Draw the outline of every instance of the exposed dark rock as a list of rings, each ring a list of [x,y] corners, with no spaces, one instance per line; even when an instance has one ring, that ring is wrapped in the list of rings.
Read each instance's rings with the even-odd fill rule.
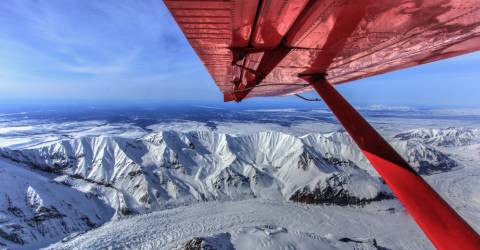
[[[343,237],[345,238],[340,238],[339,241],[344,242],[351,242],[360,243],[364,243],[364,241],[357,240],[351,239],[347,237]]]
[[[136,214],[135,212],[126,207],[123,207],[119,209],[119,214],[124,215],[131,215]]]
[[[98,225],[92,222],[91,221],[88,217],[85,216],[80,218],[87,226],[91,228],[95,228],[99,226]]]
[[[346,160],[342,160],[337,158],[330,155],[327,155],[327,157],[324,157],[322,158],[323,160],[331,165],[335,166],[354,167],[359,168],[353,162]]]
[[[128,175],[131,177],[133,177],[144,174],[144,172],[140,169],[138,170],[129,172]]]
[[[338,205],[342,206],[353,205],[360,205],[360,206],[376,201],[386,200],[395,198],[390,194],[382,192],[378,193],[375,197],[371,198],[359,198],[350,194],[349,191],[343,188],[345,181],[340,179],[336,176],[332,176],[327,180],[326,185],[321,187],[317,185],[312,191],[308,185],[296,191],[290,198],[291,202],[292,201],[309,204],[313,204]]]
[[[8,211],[14,215],[14,216],[19,217],[24,217],[24,215],[23,211],[19,208],[14,206],[10,198],[6,195],[7,202],[8,204],[7,211]]]
[[[12,230],[10,231],[12,232],[7,232],[1,229],[0,230],[0,238],[2,238],[8,241],[18,244],[22,245],[26,243],[25,240],[22,239],[19,233],[20,229],[21,231],[21,226],[17,225],[7,225],[7,228]]]
[[[151,204],[151,200],[149,195],[150,194],[146,193],[141,197],[139,198],[140,202],[147,204]]]
[[[231,242],[230,241],[231,235],[228,233],[223,233],[215,235],[206,237],[195,237],[190,240],[181,247],[185,250],[233,250],[235,249]]]
[[[225,189],[225,187],[240,187],[249,188],[250,179],[249,178],[238,173],[230,169],[224,169],[218,176],[215,182],[214,183],[214,187],[217,189]]]
[[[445,172],[449,171],[458,166],[458,163],[447,156],[443,154],[439,154],[441,155],[437,155],[437,156],[439,160],[440,164],[431,164],[430,162],[426,161],[421,161],[419,162],[420,166],[418,168],[417,172],[422,175],[429,175],[434,173]]]
[[[344,238],[340,238],[339,241],[347,243],[367,244],[370,244],[378,250],[389,250],[389,249],[378,245],[376,239],[362,240],[357,239],[353,239],[346,237],[342,237]],[[360,249],[362,248],[358,248],[354,247],[354,249]]]
[[[298,168],[303,170],[307,170],[310,164],[312,164],[314,160],[314,157],[310,155],[307,151],[305,151],[300,155],[298,163]]]
[[[395,211],[395,208],[391,207],[393,208],[389,208],[385,210],[389,212],[391,213],[395,213],[396,209]]]
[[[202,244],[203,240],[202,239],[198,237],[194,237],[194,238],[187,242],[184,247],[185,250],[201,250],[202,248]]]
[[[183,166],[180,161],[179,162],[178,156],[176,153],[168,151],[165,151],[169,153],[164,153],[165,160],[161,166],[161,167],[171,169],[179,169],[183,168]]]
[[[62,214],[54,207],[46,208],[48,207],[40,207],[30,220],[31,221],[37,224],[50,219],[60,219],[66,216]]]

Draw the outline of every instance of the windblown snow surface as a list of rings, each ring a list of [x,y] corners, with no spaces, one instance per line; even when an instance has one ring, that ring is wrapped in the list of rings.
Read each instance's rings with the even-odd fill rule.
[[[28,128],[5,127],[1,132],[8,138],[21,138],[21,143],[10,143],[6,140],[0,140],[4,147],[0,147],[0,249],[35,249],[44,247],[48,249],[432,249],[431,244],[362,155],[346,133],[337,131],[338,125],[322,121],[306,121],[289,128],[284,125],[261,123],[242,124],[231,122],[217,123],[214,128],[201,122],[185,121],[155,124],[143,129],[130,123],[125,125],[91,121],[63,128],[60,136],[45,124],[35,125],[45,128],[46,134],[38,133],[29,141],[25,132]],[[436,127],[413,128],[415,124],[426,125],[424,121],[392,130],[388,120],[377,125],[396,149],[476,230],[480,230],[480,132],[479,128]],[[312,125],[325,127],[329,131],[307,130]]]

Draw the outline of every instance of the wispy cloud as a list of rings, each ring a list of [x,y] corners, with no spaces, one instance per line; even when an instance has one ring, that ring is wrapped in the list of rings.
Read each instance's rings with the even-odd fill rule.
[[[186,58],[195,60],[191,51],[187,46],[181,34],[161,1],[155,0],[133,1],[120,0],[100,1],[50,0],[28,1],[16,1],[6,0],[0,2],[0,48],[0,53],[4,59],[0,61],[0,67],[7,67],[20,74],[33,74],[39,77],[51,78],[73,77],[77,74],[84,75],[99,76],[140,75],[157,74],[167,68],[171,71],[177,63],[176,58]]]

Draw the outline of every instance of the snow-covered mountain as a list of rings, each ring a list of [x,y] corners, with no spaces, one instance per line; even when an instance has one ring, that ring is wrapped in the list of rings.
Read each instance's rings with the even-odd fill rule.
[[[116,209],[120,212],[129,210],[138,212],[147,209],[160,208],[170,203],[225,199],[238,199],[246,197],[260,197],[272,199],[290,198],[298,190],[310,187],[323,187],[360,198],[374,198],[380,193],[388,191],[380,181],[353,163],[357,155],[353,146],[337,149],[335,143],[340,147],[343,143],[330,139],[333,135],[312,135],[300,138],[277,132],[266,132],[243,136],[234,136],[206,131],[186,133],[166,131],[147,136],[142,140],[136,140],[112,137],[86,137],[20,150],[1,149],[0,153],[2,157],[28,165],[43,171],[62,175],[62,182],[68,184],[74,180],[80,180],[121,191],[125,197]],[[334,150],[347,150],[337,154]],[[358,184],[359,188],[351,186]]]
[[[235,200],[258,197],[273,200],[288,200],[306,203],[343,205],[362,205],[370,202],[393,198],[389,190],[373,170],[347,134],[343,133],[311,134],[299,137],[278,132],[266,132],[244,135],[233,135],[204,131],[184,133],[170,131],[149,134],[141,139],[130,139],[118,137],[89,136],[49,143],[23,149],[0,148],[2,188],[0,196],[0,244],[34,244],[43,240],[50,241],[57,237],[92,228],[110,219],[132,214],[146,212],[193,202],[216,200]],[[394,146],[422,174],[448,170],[456,166],[456,162],[432,146],[424,144],[419,140],[393,142]],[[8,189],[12,185],[16,185],[13,193]]]
[[[420,129],[415,129],[396,135],[395,138],[406,141],[419,140],[429,145],[448,147],[463,146],[471,144],[479,141],[480,137],[480,129],[456,128],[447,128],[443,129],[429,128],[418,128]]]
[[[3,159],[0,159],[0,246],[17,246],[27,244],[34,249],[37,243],[41,244],[47,242],[57,241],[74,232],[83,231],[99,226],[109,220],[114,212],[112,208],[90,193],[85,193],[53,181],[51,176],[35,172]]]

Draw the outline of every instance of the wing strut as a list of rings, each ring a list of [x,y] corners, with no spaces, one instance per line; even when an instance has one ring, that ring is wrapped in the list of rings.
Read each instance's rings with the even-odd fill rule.
[[[311,84],[335,115],[373,166],[383,178],[387,184],[437,249],[478,249],[480,245],[480,236],[432,189],[382,137],[340,94],[326,79],[324,75],[303,77]]]

